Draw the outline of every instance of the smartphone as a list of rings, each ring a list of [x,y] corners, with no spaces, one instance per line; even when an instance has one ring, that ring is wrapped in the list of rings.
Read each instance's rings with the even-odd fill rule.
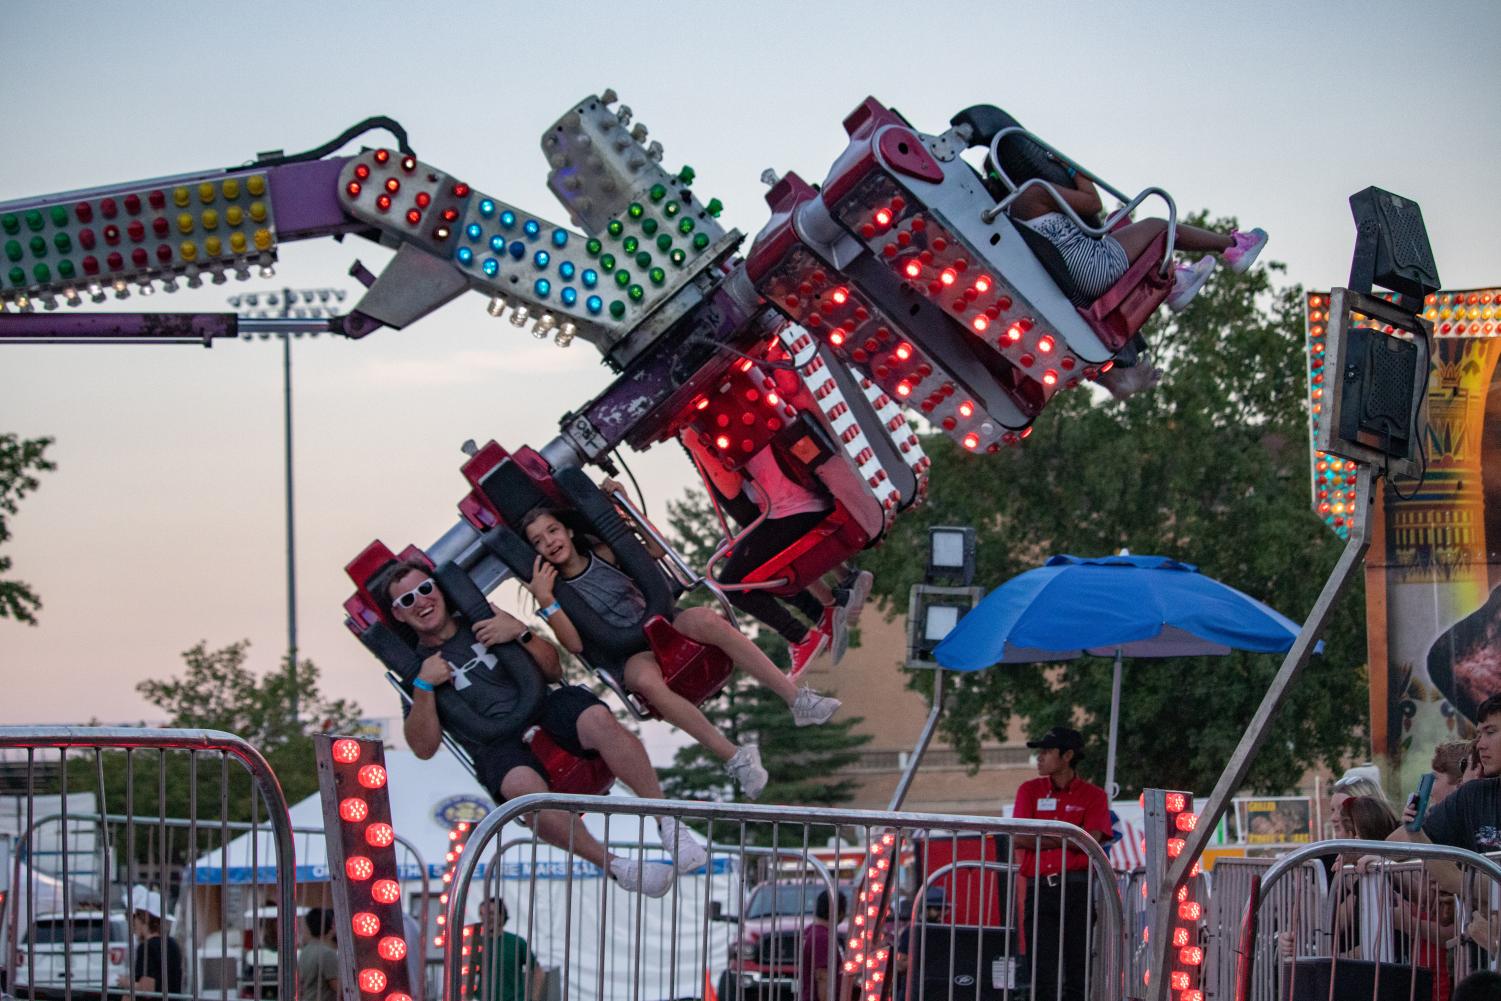
[[[1420,830],[1427,810],[1429,799],[1434,781],[1434,774],[1430,771],[1421,778],[1417,791],[1413,794],[1412,798],[1416,806],[1416,812],[1413,820],[1405,826],[1407,830],[1414,833]]]

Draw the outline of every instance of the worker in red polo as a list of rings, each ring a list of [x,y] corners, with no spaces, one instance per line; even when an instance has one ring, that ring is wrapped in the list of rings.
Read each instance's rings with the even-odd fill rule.
[[[1026,878],[1030,892],[1023,915],[1028,950],[1032,953],[1033,998],[1085,1001],[1090,904],[1089,861],[1084,852],[1056,837],[1027,838],[1018,836],[1014,840],[1017,873]],[[1101,843],[1111,836],[1108,798],[1103,790],[1075,774],[1085,746],[1080,732],[1059,725],[1026,746],[1036,751],[1038,777],[1019,786],[1013,811],[1013,817],[1062,821],[1081,828]]]

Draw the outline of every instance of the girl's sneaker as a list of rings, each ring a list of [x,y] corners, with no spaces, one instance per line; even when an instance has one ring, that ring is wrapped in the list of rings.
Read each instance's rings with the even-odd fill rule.
[[[1189,266],[1180,266],[1176,269],[1174,286],[1166,301],[1167,307],[1174,312],[1180,312],[1187,306],[1203,287],[1216,267],[1216,258],[1210,255],[1205,255]]]
[[[1234,231],[1230,234],[1234,241],[1233,245],[1221,254],[1226,266],[1235,274],[1243,273],[1249,269],[1267,242],[1269,236],[1262,228],[1255,228],[1246,232]]]

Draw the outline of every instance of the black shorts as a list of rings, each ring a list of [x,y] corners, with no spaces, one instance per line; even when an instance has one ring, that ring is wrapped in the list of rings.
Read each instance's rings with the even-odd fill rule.
[[[597,758],[597,752],[585,749],[580,742],[577,725],[580,716],[595,705],[605,705],[590,692],[581,686],[565,685],[545,693],[534,721],[544,731],[564,750],[578,757]],[[507,743],[485,745],[474,754],[477,777],[497,804],[505,802],[501,787],[504,778],[513,768],[528,767],[547,780],[547,771],[526,742],[519,739]]]

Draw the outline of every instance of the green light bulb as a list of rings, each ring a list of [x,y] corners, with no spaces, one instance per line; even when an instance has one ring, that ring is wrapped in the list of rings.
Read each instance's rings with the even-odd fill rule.
[[[723,204],[719,198],[711,198],[706,207],[707,211],[711,217],[719,217],[723,209]]]
[[[685,164],[679,172],[678,179],[683,185],[688,186],[692,184],[696,176],[695,170],[690,166]]]
[[[628,294],[631,300],[637,302],[641,301],[644,297],[644,290],[641,285],[633,284],[628,288]]]
[[[652,218],[647,218],[642,220],[641,226],[643,233],[649,236],[655,234],[658,228],[658,223],[656,219]]]
[[[652,262],[651,254],[645,251],[642,251],[635,256],[636,264],[642,268],[646,268],[650,266]]]
[[[691,233],[695,227],[695,221],[690,217],[685,217],[678,223],[678,228],[681,233],[685,235]]]
[[[45,257],[47,253],[47,242],[43,237],[37,236],[32,238],[29,244],[30,249],[33,255],[37,257]]]
[[[667,190],[664,185],[659,183],[652,186],[649,192],[649,197],[652,202],[659,202],[665,197]]]
[[[60,227],[66,226],[68,222],[68,213],[65,207],[58,205],[51,208],[49,213],[53,226]]]
[[[627,213],[631,219],[640,219],[644,213],[644,208],[640,203],[632,202],[628,207]]]
[[[677,266],[681,266],[686,262],[687,256],[686,252],[680,248],[672,250],[670,257],[673,264]]]
[[[639,246],[639,240],[634,236],[630,236],[625,238],[622,244],[623,251],[627,254],[635,254]]]
[[[652,282],[657,285],[663,285],[666,275],[665,270],[659,267],[650,269],[649,277]]]
[[[71,240],[69,234],[65,232],[55,233],[54,244],[59,253],[67,253],[71,251]]]
[[[66,279],[72,279],[75,275],[75,266],[71,260],[63,259],[58,264],[58,271],[60,276]]]
[[[662,252],[666,252],[671,249],[672,243],[672,237],[665,233],[657,237],[656,245]]]
[[[5,254],[8,260],[15,262],[22,260],[24,252],[20,242],[15,240],[10,240],[5,243]]]
[[[710,240],[707,234],[701,233],[695,235],[692,242],[692,246],[697,250],[702,250],[708,247]]]
[[[17,235],[20,231],[20,218],[13,214],[7,214],[0,218],[0,228],[3,228],[4,232],[9,235]]]
[[[26,284],[26,274],[23,268],[17,266],[10,269],[9,274],[9,278],[13,286],[22,286]]]
[[[630,283],[631,276],[629,272],[622,268],[615,273],[614,278],[616,283],[619,287],[624,288]]]
[[[591,256],[598,256],[602,248],[602,244],[600,240],[596,238],[590,238],[586,243],[586,252]]]
[[[615,268],[616,261],[612,254],[604,254],[599,259],[601,269],[608,273]]]
[[[25,213],[25,220],[28,228],[34,232],[39,231],[44,227],[44,220],[40,211],[36,210],[31,210]]]
[[[679,212],[681,207],[677,201],[668,201],[663,208],[664,213],[668,218],[675,217]]]
[[[607,233],[613,237],[619,237],[622,233],[624,228],[623,224],[620,220],[616,219],[610,221],[607,226]]]
[[[51,272],[49,266],[43,263],[39,263],[35,267],[33,271],[35,278],[38,283],[46,283],[51,281]]]
[[[625,303],[621,301],[617,300],[611,303],[609,307],[610,315],[614,318],[618,319],[624,316],[626,309]]]

